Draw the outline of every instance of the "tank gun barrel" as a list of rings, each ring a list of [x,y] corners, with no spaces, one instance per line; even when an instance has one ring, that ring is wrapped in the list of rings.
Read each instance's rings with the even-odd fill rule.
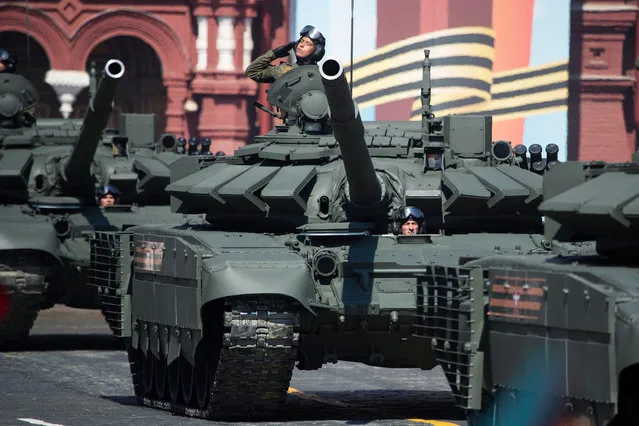
[[[329,58],[320,66],[320,73],[330,111],[330,117],[335,137],[339,145],[349,186],[349,193],[351,201],[358,206],[372,206],[381,200],[382,192],[381,185],[378,179],[365,141],[363,124],[357,106],[352,98],[342,64],[335,59]]]
[[[79,135],[75,142],[73,150],[63,171],[64,179],[68,182],[79,182],[84,180],[90,175],[90,166],[111,113],[118,80],[123,76],[125,69],[124,64],[119,60],[111,59],[106,64],[93,96],[90,101],[84,117],[82,127]]]

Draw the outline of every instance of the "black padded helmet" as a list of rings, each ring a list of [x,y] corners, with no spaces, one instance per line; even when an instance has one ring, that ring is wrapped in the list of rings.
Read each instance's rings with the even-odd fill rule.
[[[325,46],[326,42],[325,38],[317,28],[311,25],[306,25],[300,32],[300,37],[293,48],[296,50],[301,40],[304,36],[308,37],[314,42],[314,51],[306,57],[302,58],[297,58],[297,65],[306,65],[315,64],[323,58],[325,54]]]
[[[419,228],[418,233],[422,233],[423,231],[425,220],[423,212],[420,208],[413,206],[406,206],[397,212],[395,218],[393,230],[395,234],[399,234],[401,230],[402,225],[407,221],[411,219],[419,224]]]
[[[99,189],[98,193],[98,197],[101,198],[107,195],[107,194],[111,194],[116,197],[120,194],[119,190],[114,185],[110,184],[107,184],[103,186],[103,187]]]

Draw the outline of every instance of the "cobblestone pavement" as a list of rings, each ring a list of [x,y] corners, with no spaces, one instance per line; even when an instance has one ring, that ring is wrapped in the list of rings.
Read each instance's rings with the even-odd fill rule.
[[[0,425],[10,426],[39,425],[89,426],[108,425],[198,425],[229,424],[174,416],[167,412],[136,406],[126,358],[118,339],[112,337],[99,312],[56,307],[40,314],[26,348],[18,352],[0,353]],[[235,423],[239,425],[265,425],[420,425],[429,421],[435,426],[464,425],[461,412],[454,407],[451,393],[441,370],[389,369],[373,367],[347,362],[341,362],[315,371],[303,371],[295,370],[284,411],[276,418],[254,423]]]

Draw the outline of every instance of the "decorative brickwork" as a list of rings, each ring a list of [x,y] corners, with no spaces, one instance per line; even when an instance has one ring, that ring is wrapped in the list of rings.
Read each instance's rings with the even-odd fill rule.
[[[100,52],[98,56],[127,57],[127,68],[139,70],[135,84],[126,86],[127,90],[155,86],[143,79],[160,78],[167,94],[149,98],[149,102],[136,102],[128,105],[116,105],[116,111],[145,113],[163,111],[161,122],[166,124],[164,130],[187,138],[191,136],[210,137],[213,142],[210,150],[230,152],[246,143],[258,129],[253,102],[258,95],[258,85],[244,76],[245,63],[270,48],[284,43],[288,33],[289,0],[193,0],[184,3],[148,2],[140,3],[121,0],[106,0],[88,3],[77,0],[56,1],[30,1],[26,10],[24,2],[0,2],[0,27],[4,33],[15,32],[30,35],[34,51],[46,54],[48,61],[32,59],[32,65],[47,63],[52,71],[49,75],[68,75],[72,72],[86,72],[89,58],[95,56],[97,47],[105,48],[105,41],[124,36],[142,40],[158,57],[161,70],[153,75],[144,72],[144,64],[134,64],[137,55],[123,52]],[[84,109],[82,96],[86,96],[86,89],[78,95],[76,87],[70,92],[66,84],[57,85],[56,79],[49,78],[57,97],[47,94],[42,100],[52,104],[41,107],[38,111],[47,111],[51,117],[61,117],[60,99],[64,100],[62,109],[65,115],[78,116],[73,110],[76,96],[79,108]],[[26,47],[26,42],[17,46],[4,46],[22,59],[19,66],[25,67],[26,52],[15,52]],[[263,131],[270,129],[273,120],[260,116],[259,128]],[[38,82],[38,90],[48,93],[51,89],[43,82]],[[160,108],[152,103],[161,101],[167,105]],[[140,101],[139,96],[129,93],[130,97]],[[119,44],[107,43],[107,49]],[[141,54],[139,60],[149,56]]]
[[[571,6],[571,39],[569,69],[570,77],[568,118],[569,122],[568,139],[568,159],[618,161],[629,161],[631,154],[637,150],[637,125],[636,82],[637,72],[633,67],[637,54],[637,27],[638,11],[637,2],[633,0],[573,0]]]

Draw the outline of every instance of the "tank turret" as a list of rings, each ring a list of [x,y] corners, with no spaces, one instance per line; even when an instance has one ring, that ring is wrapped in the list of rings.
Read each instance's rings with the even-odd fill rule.
[[[590,162],[570,162],[558,164],[549,171],[544,178],[544,202],[539,205],[540,212],[545,215],[545,236],[548,241],[574,242],[595,241],[597,251],[601,254],[614,255],[620,258],[630,257],[635,258],[639,245],[639,163],[634,161],[626,163],[607,163],[594,161]]]
[[[100,80],[97,85],[95,94],[91,99],[86,111],[81,129],[68,160],[63,170],[62,175],[66,183],[75,187],[85,186],[91,177],[90,170],[94,156],[102,137],[112,110],[117,82],[124,74],[125,68],[121,61],[113,59],[107,62]]]
[[[268,90],[267,98],[272,107],[256,104],[259,109],[283,120],[267,134],[256,136],[253,143],[236,150],[233,156],[216,157],[207,155],[180,159],[173,164],[171,184],[166,188],[173,198],[173,211],[181,213],[205,213],[210,222],[227,229],[250,226],[261,231],[290,230],[302,225],[366,222],[370,228],[379,231],[407,205],[419,207],[424,213],[428,232],[542,232],[543,225],[537,207],[542,198],[542,175],[556,163],[558,146],[549,144],[544,159],[541,146],[531,146],[530,153],[524,145],[513,147],[508,140],[492,141],[492,116],[474,115],[435,116],[431,105],[430,52],[426,49],[421,89],[422,121],[362,121],[347,84],[342,65],[336,59],[327,59],[320,68],[316,65],[299,66],[282,75]]]

